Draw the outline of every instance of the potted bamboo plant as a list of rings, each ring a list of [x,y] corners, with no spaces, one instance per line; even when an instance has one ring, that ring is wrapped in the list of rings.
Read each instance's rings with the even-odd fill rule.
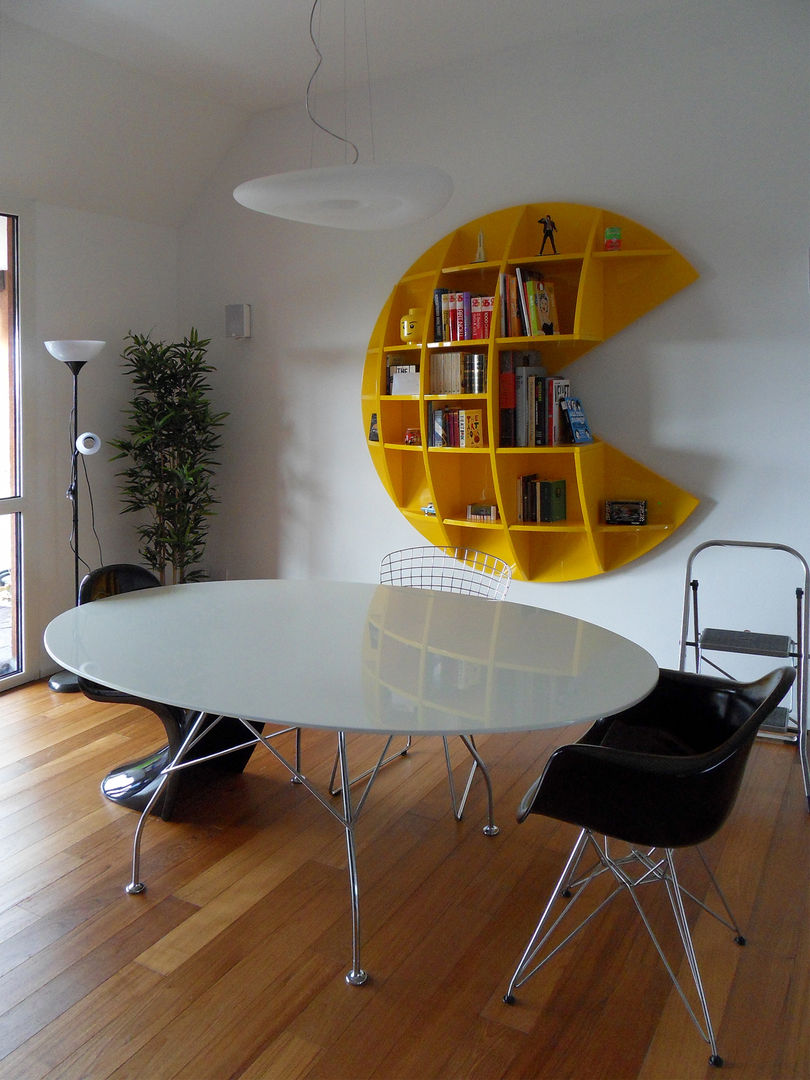
[[[127,458],[127,466],[118,474],[122,479],[123,512],[144,512],[146,518],[137,526],[140,555],[164,584],[199,580],[204,575],[199,566],[205,550],[209,520],[216,502],[213,479],[217,462],[214,456],[221,443],[219,431],[228,413],[212,411],[207,375],[215,369],[205,361],[209,339],[201,340],[194,328],[180,343],[153,342],[149,335],[128,334],[122,355],[125,371],[132,378],[133,394],[127,411],[126,436],[110,441],[118,451],[113,460]]]

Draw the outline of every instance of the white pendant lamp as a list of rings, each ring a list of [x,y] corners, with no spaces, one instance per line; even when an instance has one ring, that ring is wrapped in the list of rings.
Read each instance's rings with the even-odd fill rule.
[[[267,176],[242,183],[233,191],[236,201],[252,210],[296,221],[347,229],[366,230],[395,228],[429,217],[444,206],[452,193],[453,187],[450,177],[436,167],[406,164],[368,165],[355,164],[315,168]]]
[[[335,133],[318,121],[313,114],[310,99],[313,83],[323,59],[314,29],[314,18],[321,0],[314,0],[310,15],[310,38],[319,58],[306,89],[306,112],[315,126],[352,149],[355,160],[349,164],[321,167],[271,175],[241,183],[233,192],[236,201],[251,210],[299,222],[355,230],[379,230],[400,227],[432,216],[448,202],[453,190],[452,178],[436,167],[407,163],[359,165],[359,150],[351,140]]]

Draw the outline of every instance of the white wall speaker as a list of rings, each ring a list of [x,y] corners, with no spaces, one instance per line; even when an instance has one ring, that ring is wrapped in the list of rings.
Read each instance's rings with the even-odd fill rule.
[[[225,329],[226,337],[236,339],[251,338],[251,306],[244,304],[225,305]]]

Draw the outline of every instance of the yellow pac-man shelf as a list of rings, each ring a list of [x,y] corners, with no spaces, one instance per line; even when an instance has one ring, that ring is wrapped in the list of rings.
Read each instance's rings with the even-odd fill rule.
[[[695,269],[662,239],[632,220],[594,207],[563,203],[512,207],[477,219],[450,233],[421,256],[395,286],[381,312],[369,342],[362,384],[363,421],[374,466],[396,506],[429,542],[482,549],[511,562],[516,577],[534,581],[571,581],[614,570],[647,553],[671,534],[697,506],[697,498],[597,438],[588,443],[548,445],[551,437],[530,424],[527,438],[510,433],[510,371],[541,364],[548,374],[571,376],[567,365],[698,278]],[[565,484],[565,516],[526,512],[526,478]],[[557,308],[533,321],[530,283],[541,279]],[[606,521],[605,501],[627,503],[626,524]],[[646,502],[646,523],[634,525],[634,503]],[[436,435],[437,421],[450,421],[449,437]],[[521,317],[521,287],[527,306]]]

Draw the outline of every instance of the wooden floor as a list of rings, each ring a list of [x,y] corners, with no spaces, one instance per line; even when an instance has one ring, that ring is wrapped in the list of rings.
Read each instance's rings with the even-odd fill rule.
[[[103,800],[97,786],[108,767],[137,757],[160,743],[156,720],[143,711],[100,705],[35,684],[0,696],[0,1080],[135,1078],[205,1080],[284,1078],[423,1080],[542,1078],[677,1080],[726,1075],[734,1080],[805,1080],[810,1074],[810,827],[795,749],[773,743],[757,743],[734,815],[707,850],[749,939],[745,949],[705,914],[695,918],[695,934],[725,1069],[718,1074],[630,905],[623,897],[520,992],[512,1008],[501,1002],[507,981],[573,838],[574,829],[534,818],[518,827],[513,810],[553,744],[577,733],[482,739],[496,789],[499,837],[482,836],[484,800],[477,790],[462,824],[451,818],[440,742],[423,739],[381,775],[358,825],[364,965],[372,975],[363,988],[345,985],[351,950],[344,838],[339,825],[259,747],[245,772],[183,799],[175,822],[151,820],[145,834],[143,873],[149,890],[141,896],[124,895],[135,815]],[[312,779],[328,778],[335,737],[305,732],[306,764]],[[696,859],[686,853],[684,877],[698,881]]]

